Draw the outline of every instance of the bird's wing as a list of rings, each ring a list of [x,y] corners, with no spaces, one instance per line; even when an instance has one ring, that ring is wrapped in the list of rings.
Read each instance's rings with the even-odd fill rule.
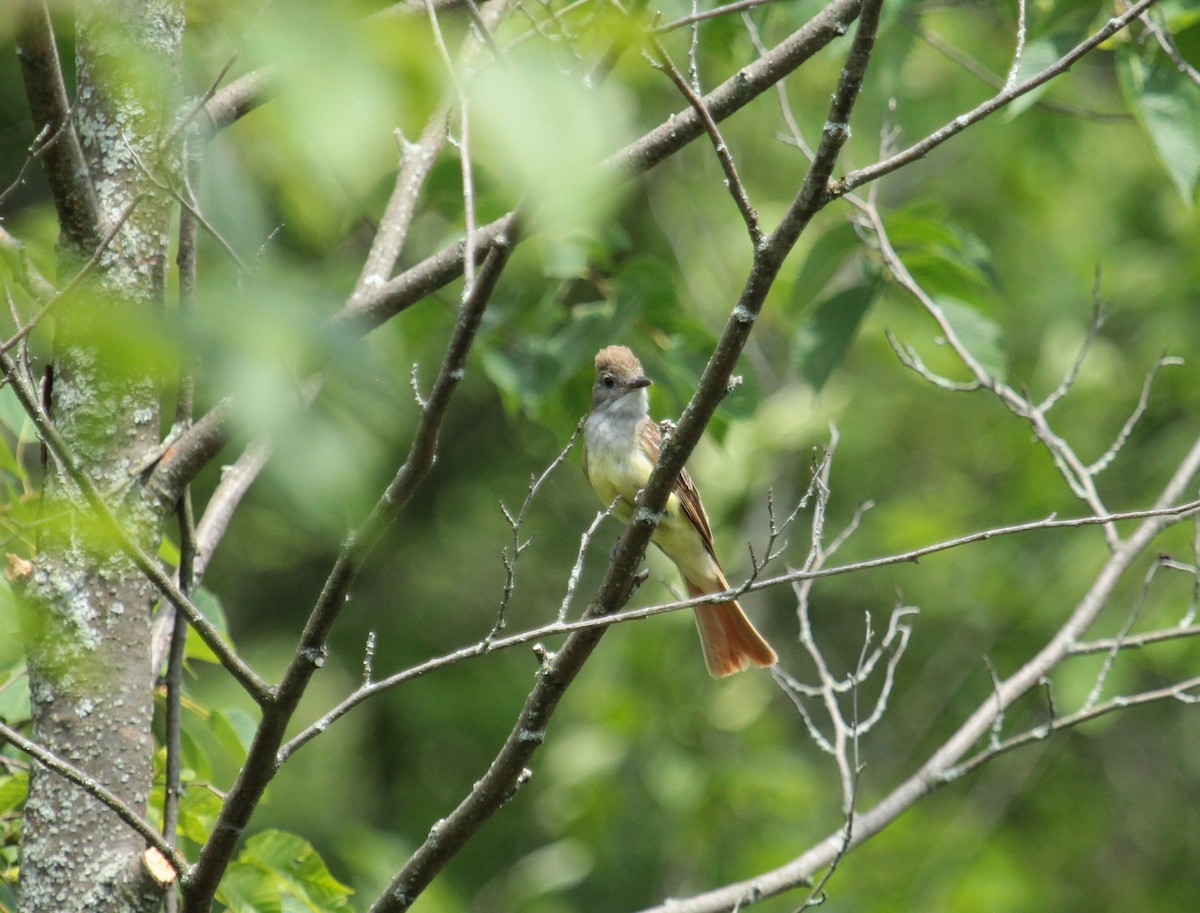
[[[712,531],[698,491],[685,467],[680,473],[673,490],[681,505],[684,514],[700,535],[706,549],[716,562],[716,557]],[[646,418],[641,425],[641,443],[652,463],[657,464],[661,449],[662,435],[660,428],[653,420]]]

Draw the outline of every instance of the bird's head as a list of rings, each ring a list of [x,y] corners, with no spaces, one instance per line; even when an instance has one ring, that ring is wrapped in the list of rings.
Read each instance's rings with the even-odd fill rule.
[[[636,394],[631,400],[643,414],[647,408],[647,400],[645,389],[652,381],[643,374],[641,363],[628,348],[623,346],[609,346],[599,351],[595,359],[596,378],[593,390],[592,407],[593,411],[609,408],[623,401],[630,394]]]

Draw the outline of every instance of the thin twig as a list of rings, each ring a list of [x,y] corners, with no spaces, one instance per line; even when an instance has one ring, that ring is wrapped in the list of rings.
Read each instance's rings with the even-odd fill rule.
[[[983,120],[1021,96],[1064,73],[1078,60],[1124,29],[1159,0],[1141,0],[1120,15],[1108,19],[1104,25],[1053,64],[1014,86],[1001,92],[967,112],[963,113],[910,147],[870,166],[852,171],[830,185],[829,192],[835,196],[840,196],[854,189],[926,156],[934,149],[961,132]]]
[[[162,832],[164,839],[173,845],[177,842],[179,807],[182,789],[182,694],[184,657],[188,627],[186,617],[174,611],[174,622],[166,675],[167,694],[164,725],[166,758]],[[180,553],[179,580],[181,592],[190,595],[193,585],[191,567],[194,556],[194,524],[191,507],[190,491],[186,491],[177,511],[180,534]],[[167,913],[175,913],[178,905],[177,893],[172,887],[165,898]]]
[[[1093,289],[1093,314],[1085,338],[1072,364],[1060,383],[1036,408],[1042,413],[1046,413],[1069,392],[1076,380],[1093,343],[1104,323],[1104,313],[1100,294],[1101,272],[1100,265],[1097,264]]]
[[[462,194],[465,225],[464,260],[464,285],[462,296],[464,302],[470,297],[475,280],[475,237],[476,229],[474,189],[471,161],[469,101],[443,36],[433,0],[425,0],[426,9],[437,48],[444,61],[456,99],[459,115],[459,135],[457,141],[451,141],[459,150],[462,176]],[[485,34],[491,37],[484,27]]]
[[[692,106],[699,116],[712,143],[725,177],[725,183],[743,219],[755,250],[762,246],[764,237],[757,213],[749,199],[748,193],[738,174],[733,158],[716,122],[707,108],[698,90],[690,84],[679,71],[662,45],[656,40],[653,44],[656,61]]]
[[[946,770],[943,777],[948,781],[957,780],[971,773],[979,767],[1001,755],[1034,742],[1043,740],[1056,732],[1075,727],[1110,713],[1163,700],[1171,699],[1190,704],[1200,704],[1200,676],[1178,682],[1172,685],[1127,696],[1117,696],[1103,703],[1082,709],[1072,714],[1055,717],[1047,723],[1010,737],[997,745],[990,746],[960,764]]]
[[[523,503],[515,518],[501,500],[500,506],[512,532],[511,553],[507,548],[503,552],[503,559],[506,570],[506,580],[496,622],[484,642],[492,642],[506,625],[505,613],[515,588],[515,575],[518,558],[532,541],[532,536],[522,543],[521,532],[528,511],[536,494],[555,469],[567,458],[583,428],[585,420],[581,418],[564,448],[539,476],[531,477]],[[566,600],[562,611],[566,610]]]
[[[1017,0],[1018,8],[1018,20],[1016,34],[1016,45],[1008,74],[1003,86],[1004,90],[1010,90],[1016,86],[1024,55],[1027,30],[1026,7],[1026,0]]]
[[[1087,467],[1088,472],[1093,476],[1098,475],[1110,466],[1128,440],[1133,430],[1144,414],[1148,406],[1150,393],[1154,382],[1163,367],[1184,365],[1184,361],[1180,358],[1163,355],[1157,361],[1145,379],[1137,404],[1110,447],[1101,457]]]
[[[32,117],[39,132],[49,124],[58,132],[58,140],[47,147],[44,157],[44,166],[64,236],[77,251],[95,250],[103,235],[104,218],[75,127],[48,6],[45,0],[18,0],[14,7],[15,33],[19,61]]]
[[[97,266],[107,249],[144,196],[140,194],[131,199],[105,234],[89,259],[63,288],[54,294],[24,325],[17,328],[17,332],[0,346],[0,354],[6,353],[14,346],[26,338],[55,305],[60,303],[72,293]]]
[[[1182,55],[1168,29],[1155,20],[1155,16],[1152,11],[1148,10],[1140,16],[1143,25],[1150,33],[1180,73],[1200,87],[1200,70],[1190,64]]]
[[[0,352],[0,368],[10,381],[23,407],[34,423],[41,438],[63,471],[77,487],[98,518],[113,536],[117,544],[160,592],[181,612],[234,678],[260,704],[269,701],[271,692],[266,683],[233,650],[216,629],[163,571],[156,560],[148,556],[112,511],[90,477],[80,468],[69,448],[43,410],[37,395],[20,375],[8,355]]]
[[[1000,685],[1002,703],[1006,708],[1043,682],[1048,671],[1058,664],[1105,607],[1123,576],[1172,520],[1163,516],[1145,517],[1135,532],[1122,540],[1097,573],[1092,585],[1049,642]],[[995,700],[989,696],[917,770],[879,800],[875,806],[857,814],[854,844],[859,845],[874,836],[917,802],[970,770],[960,763],[990,728],[996,711]],[[690,913],[714,913],[725,910],[751,890],[764,899],[805,883],[840,853],[844,837],[841,827],[790,861],[745,881],[732,883],[716,890],[649,908],[642,913],[667,913],[684,909]],[[1200,469],[1200,439],[1195,440],[1156,500],[1155,512],[1177,501],[1190,486]],[[1193,702],[1200,680],[1192,679],[1166,689],[1108,705],[1114,709],[1165,697]],[[1100,716],[1100,708],[1092,708],[1091,716]]]
[[[432,467],[437,453],[439,432],[454,393],[464,375],[468,357],[479,326],[513,246],[507,238],[499,240],[486,257],[470,297],[464,301],[426,407],[421,414],[407,458],[361,525],[346,538],[309,617],[287,669],[264,712],[242,767],[195,866],[183,882],[185,913],[207,912],[240,839],[267,786],[277,771],[277,757],[288,725],[315,671],[324,663],[329,635],[344,605],[358,573],[381,536],[399,514]]]
[[[716,121],[729,117],[843,34],[859,12],[861,0],[835,0],[764,56],[744,68],[703,97],[707,108]],[[461,239],[362,296],[353,296],[332,319],[337,327],[350,325],[364,332],[377,327],[408,307],[463,275],[465,253]],[[624,176],[645,172],[705,133],[700,117],[690,105],[603,162],[601,168]],[[520,211],[516,209],[497,220],[477,228],[475,250],[487,249],[497,235],[505,233],[519,221]]]
[[[993,393],[1009,411],[1027,421],[1037,439],[1045,446],[1073,494],[1086,504],[1096,516],[1106,514],[1108,510],[1096,486],[1094,475],[1065,440],[1053,430],[1044,412],[1024,394],[1018,392],[991,373],[964,343],[942,306],[923,289],[908,270],[891,243],[886,227],[874,199],[865,202],[858,199],[855,204],[866,216],[880,252],[893,279],[914,297],[937,324],[946,342],[973,377],[978,387]],[[906,352],[893,341],[893,346],[904,363],[944,389],[972,389],[945,380],[927,371],[911,349]],[[1103,530],[1109,549],[1115,549],[1119,542],[1115,526],[1106,525]]]
[[[574,621],[558,621],[488,642],[480,641],[408,668],[355,691],[281,748],[278,759],[281,764],[297,750],[366,699],[414,679],[469,658],[555,636],[645,619],[694,607],[698,605],[725,601],[741,591],[731,591],[597,616],[590,616]],[[820,579],[915,562],[930,555],[997,538],[1040,530],[1078,528],[1092,525],[1159,518],[1176,520],[1200,515],[1200,499],[1173,507],[1104,516],[1063,519],[1050,518],[981,531],[889,556],[811,570],[799,570],[757,581],[748,589],[753,592],[808,579]],[[913,610],[904,607],[894,618],[894,623]]]
[[[188,864],[178,851],[143,818],[121,799],[95,779],[0,721],[0,737],[34,759],[43,766],[73,783],[114,812],[126,824],[166,857],[179,874],[188,871]]]
[[[694,10],[691,14],[654,27],[651,33],[656,35],[663,34],[684,27],[729,14],[748,11],[758,7],[782,1],[780,0],[738,0],[738,2],[727,4],[708,10],[698,12]]]

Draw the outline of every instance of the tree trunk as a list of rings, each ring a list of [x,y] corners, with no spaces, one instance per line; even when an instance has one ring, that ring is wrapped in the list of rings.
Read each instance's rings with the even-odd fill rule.
[[[182,2],[94,1],[77,4],[77,97],[74,121],[101,215],[100,237],[128,215],[84,285],[58,306],[49,412],[80,468],[93,480],[144,549],[154,554],[163,528],[162,507],[142,499],[140,472],[153,458],[160,440],[161,355],[143,332],[162,312],[172,198],[158,186],[169,179],[178,150],[161,148],[174,127],[183,21]],[[133,809],[144,812],[151,783],[154,670],[150,668],[149,621],[156,594],[143,576],[81,505],[81,497],[50,461],[44,492],[45,524],[26,591],[23,632],[27,639],[34,740],[99,780]],[[21,859],[21,911],[152,910],[161,902],[162,888],[142,867],[145,841],[106,807],[64,779],[35,765],[30,784]],[[60,288],[92,253],[65,242],[60,244]]]

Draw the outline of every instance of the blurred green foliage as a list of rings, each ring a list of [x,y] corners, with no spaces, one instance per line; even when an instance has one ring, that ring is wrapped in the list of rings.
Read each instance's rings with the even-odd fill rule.
[[[598,90],[582,79],[613,43],[637,41],[628,21],[597,3],[524,5],[497,32],[505,65],[459,75],[468,94],[478,223],[525,199],[537,216],[503,278],[441,436],[440,461],[363,572],[296,724],[306,725],[359,684],[369,634],[376,678],[481,639],[493,626],[505,579],[500,553],[512,536],[498,503],[514,508],[563,446],[588,405],[592,354],[610,342],[633,345],[651,377],[654,414],[678,416],[745,279],[752,252],[711,147],[703,138],[638,180],[619,183],[594,165],[687,105],[631,46]],[[206,217],[249,267],[243,275],[214,238],[202,236],[197,307],[179,320],[113,328],[127,350],[169,351],[165,337],[198,358],[200,409],[234,396],[239,444],[268,432],[275,455],[230,527],[196,601],[269,680],[281,674],[344,533],[360,520],[406,453],[415,421],[455,320],[460,284],[440,291],[361,340],[330,333],[326,322],[351,290],[394,178],[398,135],[412,139],[452,86],[424,15],[371,16],[378,3],[277,3],[256,14],[230,0],[189,4],[186,84],[198,96],[235,51],[230,79],[267,62],[282,65],[287,91],[210,142],[198,186]],[[1116,438],[1161,352],[1186,359],[1157,378],[1145,415],[1099,486],[1112,510],[1148,507],[1196,434],[1200,384],[1192,354],[1200,348],[1200,90],[1144,31],[1116,37],[1059,79],[881,182],[880,207],[899,255],[984,366],[1038,398],[1055,389],[1086,341],[1098,267],[1105,318],[1073,387],[1051,418],[1085,461],[1098,458]],[[560,708],[529,783],[423,895],[418,910],[556,913],[633,909],[737,880],[782,863],[842,825],[836,771],[766,674],[708,680],[688,617],[676,614],[611,630]],[[740,366],[741,377],[692,460],[731,579],[741,579],[768,538],[767,491],[785,514],[808,486],[813,455],[839,429],[827,528],[841,531],[865,500],[875,503],[836,560],[878,557],[1003,523],[1084,512],[1026,426],[986,395],[940,392],[898,363],[884,332],[915,348],[932,371],[966,377],[929,318],[896,286],[840,203],[819,215],[784,268]],[[1166,703],[1103,719],[1002,759],[924,802],[842,863],[828,890],[830,910],[1178,911],[1200,906],[1200,751],[1193,711]],[[362,909],[487,767],[535,677],[537,660],[521,647],[461,662],[369,701],[297,753],[273,784],[219,898],[234,911]],[[999,539],[893,568],[829,579],[814,588],[813,626],[835,671],[854,669],[868,612],[878,629],[897,599],[920,608],[884,721],[862,745],[861,806],[868,807],[917,766],[992,689],[984,657],[1005,677],[1042,645],[1085,591],[1106,550],[1095,528]],[[884,129],[913,143],[995,91],[921,36],[938,35],[1002,81],[1011,64],[1016,5],[891,3],[840,171],[875,162]],[[187,679],[182,850],[192,856],[207,833],[254,730],[255,708],[192,637]],[[551,621],[595,504],[571,457],[540,489],[526,520],[508,631]],[[770,228],[794,196],[806,169],[769,92],[721,127],[754,204]],[[0,391],[0,523],[7,552],[27,557],[37,548],[39,449],[9,390]],[[1111,5],[1088,0],[1033,2],[1021,78],[1046,65],[1113,14]],[[459,161],[451,154],[433,170],[401,265],[458,241],[465,227]],[[1142,593],[1150,555],[1123,586],[1095,634],[1114,634],[1143,598],[1139,627],[1171,626],[1194,604],[1194,578],[1162,571]],[[0,186],[16,177],[33,139],[7,20],[0,30]],[[54,210],[35,166],[0,214],[42,272],[54,276]],[[1120,656],[1105,694],[1130,693],[1196,673],[1200,645],[1187,640]],[[789,79],[787,96],[804,136],[818,137],[847,44],[838,41]],[[701,26],[695,53],[705,90],[756,57],[745,26],[729,15]],[[0,717],[15,725],[29,718],[15,607],[0,586]],[[778,588],[744,600],[795,676],[812,674],[796,638],[795,598]],[[0,876],[14,875],[26,768],[7,750],[0,768]],[[1200,65],[1200,14],[1185,0],[1155,12],[1193,68]],[[821,8],[798,0],[749,13],[769,46]],[[1052,680],[1061,708],[1075,707],[1095,681],[1099,658],[1071,660]],[[609,520],[588,553],[574,608],[581,609],[620,530]],[[668,599],[678,586],[673,568],[655,554],[637,603]],[[327,366],[316,403],[301,411],[299,368],[315,350]],[[1195,530],[1181,525],[1156,550],[1192,562]],[[809,543],[803,514],[775,571],[802,563]],[[1006,732],[1044,719],[1041,696],[1013,710]],[[12,262],[3,279],[23,315],[35,310]],[[49,322],[30,338],[34,365],[45,363],[54,337]],[[462,13],[440,17],[452,52],[468,31]],[[217,460],[195,486],[200,506],[221,477]],[[663,36],[677,62],[687,60],[690,32]],[[656,5],[666,20],[691,12],[684,0]],[[794,909],[794,895],[762,904],[768,912]],[[153,812],[162,806],[161,752]],[[0,878],[0,910],[14,903]]]

